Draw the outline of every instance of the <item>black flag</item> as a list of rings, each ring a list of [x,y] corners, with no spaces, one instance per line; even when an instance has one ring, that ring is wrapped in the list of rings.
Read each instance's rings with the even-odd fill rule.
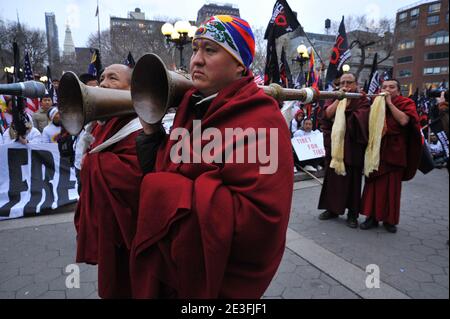
[[[292,88],[293,86],[293,82],[292,77],[289,66],[287,61],[285,51],[283,46],[281,56],[280,77],[280,79],[283,87],[288,88]]]
[[[280,83],[280,72],[277,54],[276,51],[276,39],[285,34],[293,31],[300,27],[300,24],[285,0],[277,0],[274,6],[272,16],[265,32],[264,38],[268,41],[267,48],[266,62],[264,80],[265,84],[276,83]]]
[[[13,118],[12,122],[14,126],[14,128],[17,133],[17,137],[20,136],[25,137],[27,133],[27,129],[26,125],[27,121],[27,117],[25,113],[25,105],[23,97],[16,97],[12,97],[13,102],[13,106],[12,111]],[[20,57],[19,48],[17,43],[13,41],[13,47],[14,69],[14,82],[23,82],[24,78],[23,72],[21,72]]]
[[[339,27],[339,31],[337,36],[336,41],[331,54],[330,61],[327,72],[326,79],[327,86],[334,80],[342,75],[342,67],[346,60],[350,58],[351,54],[348,43],[345,29],[344,20],[343,16]]]
[[[131,68],[134,68],[135,64],[135,61],[130,51],[129,52],[127,58],[125,59],[124,64]]]
[[[373,60],[373,62],[368,84],[367,90],[364,90],[369,94],[375,94],[379,92],[380,90],[380,78],[377,66],[377,61],[378,53],[375,53]]]
[[[288,4],[285,0],[277,0],[274,6],[272,16],[270,21],[266,29],[264,39],[268,39],[272,37],[277,38],[289,32],[292,32],[301,26]]]

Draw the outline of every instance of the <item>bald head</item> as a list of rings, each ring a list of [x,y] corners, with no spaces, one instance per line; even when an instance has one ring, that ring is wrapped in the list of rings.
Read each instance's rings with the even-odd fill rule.
[[[100,87],[107,88],[126,90],[130,89],[132,69],[125,65],[121,64],[113,64],[107,67],[106,67],[100,78]]]

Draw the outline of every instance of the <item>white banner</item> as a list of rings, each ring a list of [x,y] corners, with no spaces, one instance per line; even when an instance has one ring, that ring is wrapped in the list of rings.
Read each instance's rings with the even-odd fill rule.
[[[24,145],[15,142],[11,144],[0,145],[0,220],[36,215],[45,210],[55,209],[60,206],[78,201],[77,184],[74,168],[70,166],[69,159],[64,157],[60,157],[57,143],[30,144]]]
[[[300,161],[303,161],[311,159],[325,157],[325,151],[323,143],[323,134],[319,132],[308,135],[307,136],[297,137],[292,138],[291,141],[295,151]]]

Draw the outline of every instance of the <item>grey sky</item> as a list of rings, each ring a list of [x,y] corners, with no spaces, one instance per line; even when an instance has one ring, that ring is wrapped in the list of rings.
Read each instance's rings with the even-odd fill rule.
[[[97,0],[1,0],[0,20],[17,20],[17,12],[21,21],[31,27],[45,30],[45,12],[54,12],[59,33],[60,47],[62,50],[66,23],[70,24],[74,42],[77,47],[85,46],[89,35],[97,31],[97,20],[95,13]],[[396,13],[399,8],[412,4],[414,0],[303,0],[287,0],[293,10],[297,12],[299,21],[307,32],[324,33],[324,20],[328,18],[334,21],[339,20],[341,16],[360,15],[365,14],[376,19],[383,17],[394,18]],[[196,20],[197,12],[207,1],[203,0],[147,0],[143,1],[129,0],[99,0],[100,8],[100,26],[101,30],[109,28],[109,16],[127,17],[127,13],[138,7],[145,13],[146,19],[163,18],[190,20]],[[265,27],[270,19],[275,0],[241,1],[231,0],[212,1],[213,3],[231,3],[238,7],[242,18],[248,21],[252,27]]]

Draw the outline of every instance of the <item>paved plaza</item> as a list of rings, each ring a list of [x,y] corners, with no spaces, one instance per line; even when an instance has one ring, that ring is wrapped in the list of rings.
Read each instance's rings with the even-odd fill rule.
[[[383,227],[364,231],[347,227],[344,218],[320,222],[317,217],[320,211],[316,209],[321,187],[317,180],[296,181],[285,254],[276,275],[263,298],[292,299],[344,298],[349,299],[370,298],[407,299],[412,298],[449,299],[449,258],[447,241],[449,237],[449,179],[447,170],[434,170],[426,176],[419,172],[413,180],[403,184],[400,223],[396,234],[387,233]],[[80,287],[68,289],[66,283],[68,276],[66,269],[74,262],[76,245],[72,205],[63,212],[47,215],[0,222],[0,298],[12,299],[17,298],[77,299],[98,298],[97,270],[96,266],[80,265]],[[367,281],[375,275],[374,266],[379,272],[379,288],[368,288]],[[364,217],[360,217],[358,221],[363,222]]]

